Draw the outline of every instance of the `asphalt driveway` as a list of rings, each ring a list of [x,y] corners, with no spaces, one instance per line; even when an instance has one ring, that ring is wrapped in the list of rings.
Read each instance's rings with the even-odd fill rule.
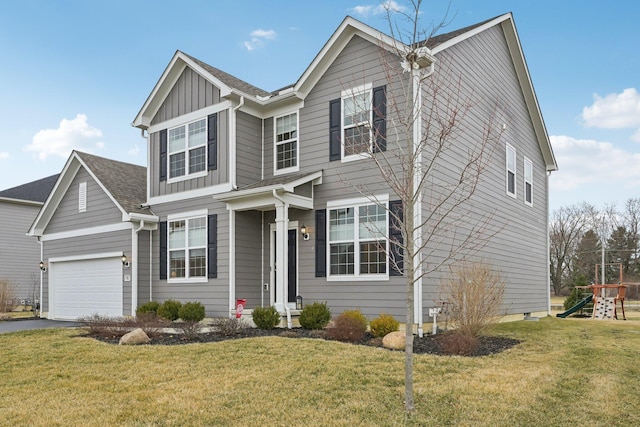
[[[65,321],[58,321],[46,319],[31,319],[29,320],[0,321],[0,333],[17,332],[17,331],[37,329],[50,328],[77,327],[79,324],[75,322]]]

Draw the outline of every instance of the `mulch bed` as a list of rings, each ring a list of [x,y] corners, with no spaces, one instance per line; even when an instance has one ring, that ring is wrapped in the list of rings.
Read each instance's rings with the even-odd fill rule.
[[[224,335],[218,332],[211,332],[199,333],[191,339],[179,334],[168,334],[162,333],[151,336],[151,345],[177,345],[193,343],[201,343],[218,342],[227,340],[269,336],[278,336],[290,338],[302,338],[325,339],[324,331],[312,331],[299,328],[289,329],[282,329],[264,330],[252,328],[244,328],[231,335]],[[496,336],[484,336],[479,338],[479,345],[475,351],[468,356],[474,357],[485,356],[498,353],[511,348],[521,342],[511,338]],[[436,335],[426,335],[422,337],[414,336],[414,353],[419,354],[447,355],[438,342],[443,333]],[[382,339],[373,337],[368,332],[362,340],[353,344],[382,347]],[[90,335],[89,336],[104,342],[117,344],[120,338],[119,336]]]

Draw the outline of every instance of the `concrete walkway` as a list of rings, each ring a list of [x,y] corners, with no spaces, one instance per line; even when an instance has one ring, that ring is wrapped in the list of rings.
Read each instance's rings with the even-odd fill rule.
[[[22,320],[4,321],[0,321],[0,333],[17,332],[17,331],[50,328],[76,327],[80,325],[76,322],[64,321],[58,321],[46,319],[34,319],[32,320]]]

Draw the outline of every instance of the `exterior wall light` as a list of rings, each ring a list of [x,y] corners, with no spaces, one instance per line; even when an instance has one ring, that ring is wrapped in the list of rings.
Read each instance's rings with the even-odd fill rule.
[[[306,226],[303,224],[300,229],[300,231],[302,235],[304,240],[309,240],[310,237],[308,232],[307,234],[307,231]]]
[[[39,267],[41,271],[46,272],[47,268],[46,264],[45,262],[41,260],[39,263]]]
[[[123,266],[126,267],[130,267],[130,263],[127,258],[127,256],[123,254],[121,258]]]
[[[297,296],[296,297],[296,310],[302,310],[303,308],[303,297],[299,295]]]

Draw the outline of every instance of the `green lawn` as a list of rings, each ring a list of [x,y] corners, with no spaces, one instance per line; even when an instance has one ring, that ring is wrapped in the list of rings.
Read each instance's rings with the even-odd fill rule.
[[[640,425],[640,382],[640,322],[605,321],[545,318],[537,322],[500,323],[495,333],[523,340],[522,344],[506,352],[486,358],[415,356],[416,412],[406,419],[403,410],[403,353],[320,340],[267,337],[203,344],[129,347],[110,345],[81,336],[80,330],[42,330],[0,335],[0,425],[61,426],[109,426],[113,425],[192,426],[386,426],[409,425],[432,426],[463,425],[473,426],[578,425]]]

